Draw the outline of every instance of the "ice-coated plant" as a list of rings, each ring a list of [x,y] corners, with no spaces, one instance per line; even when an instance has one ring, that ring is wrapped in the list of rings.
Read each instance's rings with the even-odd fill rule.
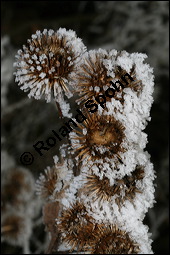
[[[88,51],[81,40],[74,31],[61,28],[57,31],[49,30],[37,31],[23,48],[16,56],[15,70],[16,81],[22,90],[29,92],[28,96],[37,99],[44,98],[48,103],[53,99],[58,106],[62,118],[72,116],[73,111],[70,100],[72,96],[76,97],[77,106],[84,116],[84,121],[76,123],[72,120],[73,126],[67,134],[67,144],[60,145],[60,155],[54,155],[54,165],[47,167],[36,182],[37,193],[44,202],[43,213],[43,220],[51,239],[45,254],[56,252],[99,254],[152,254],[151,239],[148,227],[142,223],[148,209],[154,205],[154,185],[155,173],[148,153],[145,149],[147,141],[147,135],[144,130],[150,118],[150,111],[153,100],[154,78],[152,68],[145,62],[146,54],[112,50],[108,51],[101,49]]]
[[[19,50],[16,57],[18,60],[15,65],[17,67],[16,76],[16,81],[21,85],[21,89],[25,91],[31,91],[28,95],[29,97],[33,97],[36,99],[40,99],[44,95],[48,103],[51,99],[51,92],[57,100],[62,91],[66,92],[69,90],[68,85],[70,82],[72,72],[74,72],[77,67],[77,63],[81,55],[85,50],[84,44],[82,43],[81,39],[76,37],[75,32],[73,31],[60,28],[57,32],[50,30],[44,29],[44,32],[37,31],[36,34],[32,35],[32,39],[27,40],[27,45],[23,45],[23,50]]]

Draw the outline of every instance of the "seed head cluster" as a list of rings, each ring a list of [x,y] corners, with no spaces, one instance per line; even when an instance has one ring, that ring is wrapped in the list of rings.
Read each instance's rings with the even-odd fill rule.
[[[149,65],[144,63],[145,54],[137,53],[128,53],[124,51],[97,49],[88,51],[81,40],[74,31],[61,28],[56,31],[52,30],[37,31],[22,49],[17,52],[15,65],[16,69],[16,81],[22,90],[29,92],[28,96],[37,99],[45,98],[48,103],[53,99],[61,112],[61,117],[68,116],[71,109],[69,99],[72,95],[77,97],[73,99],[85,117],[82,122],[76,114],[77,124],[72,120],[67,123],[73,123],[75,130],[70,126],[71,132],[67,136],[66,145],[59,148],[62,163],[57,163],[52,167],[47,167],[36,182],[36,189],[41,198],[45,198],[44,215],[44,221],[51,234],[51,241],[48,248],[48,253],[55,251],[59,253],[69,248],[71,253],[110,254],[139,254],[152,253],[150,236],[146,227],[142,222],[145,214],[149,208],[153,206],[154,200],[154,188],[153,181],[155,177],[153,167],[149,155],[145,150],[147,138],[144,130],[150,118],[150,111],[153,100],[152,94],[154,84],[152,70]]]

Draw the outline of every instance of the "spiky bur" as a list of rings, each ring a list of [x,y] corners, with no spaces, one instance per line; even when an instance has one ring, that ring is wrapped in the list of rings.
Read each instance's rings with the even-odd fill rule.
[[[58,228],[62,235],[62,240],[69,244],[72,247],[71,252],[75,249],[79,250],[77,251],[85,250],[88,248],[89,242],[93,237],[92,232],[94,231],[95,227],[94,223],[93,222],[93,218],[90,216],[88,214],[85,207],[82,203],[78,202],[77,202],[70,207],[62,212],[62,216],[59,219],[59,221]]]
[[[25,91],[29,91],[28,97],[33,97],[36,99],[40,99],[43,95],[48,103],[51,99],[51,93],[57,101],[63,90],[66,94],[70,96],[69,89],[69,84],[71,81],[71,75],[75,72],[80,56],[86,51],[85,47],[80,38],[77,38],[76,34],[73,30],[68,30],[61,28],[56,31],[44,29],[43,32],[39,31],[32,35],[32,39],[28,40],[26,45],[23,46],[23,50],[19,50],[16,56],[17,61],[13,64],[16,66],[17,70],[14,74],[16,77],[15,81],[17,82],[21,89]]]
[[[15,207],[18,208],[27,202],[32,197],[34,190],[34,179],[31,173],[27,169],[20,167],[13,167],[5,171],[2,182],[2,188],[1,195],[3,206],[3,210],[7,206],[5,205],[10,204]]]
[[[122,124],[112,116],[92,114],[92,115],[88,114],[86,119],[82,125],[78,125],[80,130],[75,131],[78,136],[73,136],[73,140],[75,139],[79,143],[73,142],[76,149],[78,157],[82,159],[86,157],[93,160],[97,159],[112,158],[120,158],[119,153],[124,151],[122,144],[125,137],[124,132],[124,128]]]
[[[115,225],[110,225],[108,226],[104,225],[98,226],[99,229],[98,234],[94,240],[92,240],[91,245],[91,254],[138,254],[139,250],[139,245],[132,240],[129,235],[129,234],[124,231],[120,229]]]
[[[107,177],[103,177],[101,180],[99,176],[92,174],[94,175],[87,175],[87,180],[84,187],[84,191],[88,196],[92,196],[94,200],[105,200],[110,201],[113,196],[116,196],[115,201],[118,205],[118,206],[122,205],[124,201],[128,199],[129,201],[133,203],[133,200],[136,194],[137,193],[141,193],[140,189],[136,187],[136,183],[137,181],[141,181],[144,177],[144,170],[142,166],[137,166],[135,170],[129,175],[125,175],[122,179],[115,179],[115,184],[111,186],[110,183],[109,179]]]
[[[25,214],[13,210],[13,208],[11,208],[11,210],[5,214],[3,214],[1,225],[1,234],[2,240],[7,242],[10,244],[15,246],[16,245],[22,246],[25,241],[25,240],[29,238],[31,234],[31,230],[32,228],[30,219],[24,215]]]
[[[75,87],[75,91],[79,93],[80,99],[76,100],[82,104],[91,99],[96,100],[94,99],[100,95],[105,95],[105,91],[108,89],[108,95],[105,100],[110,102],[112,97],[117,100],[119,100],[122,104],[124,101],[124,93],[123,88],[130,88],[134,91],[139,93],[142,89],[142,85],[141,81],[136,78],[135,68],[135,64],[133,64],[130,71],[128,72],[119,65],[116,61],[117,57],[121,55],[121,52],[117,52],[117,54],[114,59],[115,60],[111,59],[109,52],[104,50],[100,49],[98,50],[92,50],[84,54],[80,67],[79,71],[76,75],[76,82],[77,86]],[[122,77],[128,73],[131,77],[130,79],[128,75],[125,80],[122,80]],[[113,83],[115,83],[118,91],[113,87]],[[118,81],[122,82],[122,87],[120,84]]]
[[[85,54],[81,63],[79,71],[76,75],[76,79],[77,83],[76,92],[80,93],[81,97],[77,100],[82,102],[86,101],[91,98],[91,97],[96,96],[100,93],[104,92],[104,86],[108,84],[111,80],[112,78],[107,76],[107,70],[103,63],[103,60],[107,58],[108,54],[105,50],[100,50],[99,52],[92,50],[94,51],[90,51]]]
[[[36,182],[36,191],[37,195],[38,195],[46,200],[53,201],[60,198],[64,193],[64,189],[67,188],[68,184],[72,177],[72,173],[68,168],[68,162],[66,159],[64,162],[60,163],[55,160],[55,156],[54,159],[55,165],[51,167],[47,167],[44,171],[44,174],[41,173],[38,180]]]
[[[47,167],[44,171],[44,174],[41,173],[38,180],[36,182],[36,191],[37,195],[41,196],[42,198],[49,199],[53,194],[55,190],[58,179],[57,174],[57,170],[55,166],[51,167]]]

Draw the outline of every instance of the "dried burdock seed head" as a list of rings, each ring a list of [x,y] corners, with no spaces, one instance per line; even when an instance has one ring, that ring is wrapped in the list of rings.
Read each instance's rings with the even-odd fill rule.
[[[99,95],[100,94],[104,94],[105,90],[104,89],[107,84],[109,87],[109,82],[113,79],[110,77],[108,77],[107,73],[107,69],[104,64],[103,62],[108,56],[107,52],[105,50],[99,49],[98,51],[92,50],[84,54],[83,60],[80,67],[79,71],[76,76],[77,85],[76,90],[80,94],[81,98],[77,100],[81,102],[82,102],[86,101],[94,96],[94,97]]]
[[[110,185],[109,179],[106,177],[102,177],[104,178],[100,179],[99,176],[93,175],[87,175],[87,180],[85,184],[84,189],[85,193],[89,196],[92,196],[95,200],[99,199],[100,200],[110,200],[113,195],[117,192],[116,187]]]
[[[137,92],[141,91],[142,87],[141,81],[136,79],[135,67],[134,63],[129,73],[118,65],[117,65],[116,61],[111,60],[108,52],[104,50],[100,49],[98,51],[92,50],[84,54],[83,59],[81,63],[79,72],[76,74],[76,78],[77,86],[75,90],[79,93],[80,99],[76,100],[82,104],[91,99],[95,100],[99,95],[106,95],[106,101],[111,101],[111,98],[118,100],[122,103],[124,102],[124,95],[123,88],[130,88],[134,91]],[[118,55],[122,52],[118,53]]]
[[[47,102],[51,101],[51,94],[53,94],[55,99],[57,100],[63,91],[68,92],[69,91],[68,84],[71,80],[71,76],[77,68],[76,65],[79,60],[79,57],[85,52],[85,47],[80,38],[77,37],[74,31],[60,28],[58,31],[49,30],[48,32],[45,28],[43,32],[37,31],[36,34],[32,35],[32,39],[28,41],[27,46],[23,45],[23,50],[19,50],[16,56],[17,60],[14,65],[17,67],[17,71],[14,73],[16,77],[15,81],[19,83],[20,88],[25,91],[31,91],[28,95],[29,97],[33,97],[36,99],[40,99],[44,95]]]
[[[48,167],[44,170],[44,174],[41,173],[39,178],[36,182],[36,191],[37,195],[41,196],[43,198],[47,199],[47,200],[51,198],[52,195],[53,197],[54,191],[55,191],[58,179],[57,173],[57,169],[54,165],[52,168]]]
[[[65,190],[69,185],[70,181],[72,177],[72,173],[71,170],[68,169],[68,162],[66,159],[64,162],[62,158],[62,163],[60,163],[57,161],[55,161],[55,165],[51,167],[47,167],[44,171],[44,174],[41,173],[39,178],[36,182],[36,193],[41,197],[47,200],[54,201],[60,199],[63,197]]]
[[[13,206],[18,207],[22,206],[22,204],[28,202],[26,201],[30,200],[33,195],[34,191],[34,179],[31,173],[27,169],[20,167],[13,167],[5,171],[4,175],[2,179],[2,187],[1,196],[4,207],[8,204],[12,205]]]
[[[31,228],[32,228],[30,219],[27,216],[15,211],[12,208],[11,211],[4,214],[3,214],[2,218],[1,227],[1,232],[2,240],[7,242],[12,245],[20,245],[22,246],[25,240],[30,237],[31,232]]]
[[[130,237],[129,234],[124,231],[120,229],[115,225],[116,226],[106,226],[102,225],[100,226],[102,227],[98,226],[99,230],[98,235],[96,235],[96,239],[92,240],[91,245],[91,254],[137,254],[139,251],[139,245],[134,242]]]
[[[92,196],[94,200],[108,200],[108,201],[114,196],[116,196],[115,202],[120,206],[124,201],[128,199],[132,202],[136,194],[137,193],[141,193],[141,192],[136,186],[136,182],[140,180],[141,181],[144,177],[144,171],[142,166],[137,166],[135,170],[130,174],[132,175],[126,175],[121,179],[115,179],[116,183],[115,184],[111,186],[110,183],[109,179],[107,177],[103,177],[101,180],[100,177],[93,174],[94,175],[87,175],[87,180],[84,187],[84,191],[88,196]]]
[[[82,125],[79,125],[80,131],[75,131],[78,136],[73,138],[79,141],[77,144],[75,143],[77,153],[79,157],[84,158],[88,156],[88,158],[93,160],[98,159],[103,159],[106,157],[110,158],[117,157],[119,158],[119,153],[124,151],[124,149],[121,145],[125,137],[124,132],[124,128],[122,124],[112,116],[92,114],[88,114],[86,119]]]
[[[86,249],[91,238],[92,232],[94,230],[93,217],[89,216],[84,205],[78,202],[76,202],[76,203],[66,210],[62,212],[62,216],[59,218],[60,224],[59,222],[58,227],[61,232],[63,236],[63,240],[69,244],[72,248],[72,250],[76,248],[76,249],[81,250],[85,250]]]

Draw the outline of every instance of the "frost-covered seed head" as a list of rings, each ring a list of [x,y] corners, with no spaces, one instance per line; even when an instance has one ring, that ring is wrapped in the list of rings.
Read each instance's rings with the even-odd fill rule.
[[[19,50],[16,56],[17,61],[14,64],[18,70],[14,73],[16,77],[15,81],[18,83],[22,90],[26,91],[30,91],[28,95],[29,97],[33,97],[36,99],[40,99],[44,95],[47,102],[51,101],[51,94],[53,94],[55,99],[64,91],[67,92],[69,91],[68,84],[71,79],[71,75],[75,72],[77,63],[80,57],[86,49],[80,38],[77,37],[74,31],[60,28],[57,32],[50,30],[48,32],[45,28],[43,32],[37,31],[36,34],[32,35],[32,39],[27,41],[27,46],[23,45],[23,50]]]
[[[91,239],[92,235],[92,232],[94,228],[93,222],[93,218],[90,216],[88,214],[85,207],[82,203],[78,202],[76,202],[76,203],[66,210],[62,211],[62,215],[59,219],[60,223],[58,225],[59,230],[60,230],[63,235],[63,240],[69,244],[72,248],[73,251],[77,247],[79,251],[85,249]]]
[[[99,231],[97,237],[96,235],[96,239],[92,240],[91,245],[91,254],[137,254],[139,251],[139,245],[135,243],[134,242],[126,232],[120,229],[115,225],[116,226],[111,225],[109,226],[101,225],[101,227],[99,227]]]
[[[104,65],[103,60],[107,58],[108,56],[107,52],[103,50],[100,49],[99,51],[92,50],[86,53],[85,54],[81,62],[80,68],[78,74],[77,72],[76,79],[77,85],[74,89],[79,93],[80,93],[81,98],[77,100],[81,102],[82,102],[86,101],[94,96],[96,96],[102,93],[104,94],[104,89],[102,88],[106,85],[110,86],[109,85],[109,83],[112,79],[113,78],[107,76],[107,70],[105,66]]]
[[[89,158],[93,160],[107,157],[109,158],[118,157],[119,159],[119,153],[125,150],[121,146],[121,144],[125,136],[124,133],[124,128],[122,124],[112,116],[100,115],[95,114],[91,115],[89,113],[87,120],[84,121],[84,125],[80,125],[80,131],[77,131],[77,137],[73,137],[73,139],[77,139],[79,142],[77,147],[76,150],[78,152],[78,156],[83,158],[88,156]],[[87,132],[85,135],[83,131],[85,126]]]
[[[44,174],[41,173],[39,178],[36,182],[36,189],[37,195],[42,196],[40,197],[47,199],[48,201],[53,194],[55,190],[57,184],[58,178],[57,173],[57,169],[54,165],[52,168],[48,167],[44,170]]]
[[[110,89],[107,94],[111,95],[106,97],[106,101],[111,101],[112,96],[115,100],[119,100],[122,104],[124,101],[124,95],[123,88],[131,88],[133,91],[138,92],[142,90],[142,86],[141,81],[136,79],[135,70],[135,65],[133,65],[130,72],[128,72],[122,68],[118,65],[116,65],[116,62],[111,60],[108,52],[104,50],[99,49],[98,51],[92,50],[84,54],[84,58],[82,60],[79,71],[76,76],[77,87],[74,89],[79,93],[80,97],[77,101],[83,103],[91,99],[95,100],[96,97],[100,95],[105,95],[105,92],[108,88],[114,90],[114,96]],[[133,80],[132,80],[126,75],[126,82],[122,80],[122,77],[128,73]],[[113,86],[113,82],[115,84],[119,91],[115,90]],[[119,86],[121,85],[117,82],[120,81],[123,86]],[[111,76],[111,70],[113,74]],[[120,52],[118,55],[122,53]]]
[[[134,199],[136,193],[140,193],[141,192],[136,186],[136,181],[141,181],[144,177],[144,171],[142,167],[141,166],[137,166],[135,170],[130,174],[132,175],[126,175],[121,179],[115,179],[115,184],[111,186],[109,180],[106,176],[101,179],[97,176],[93,174],[94,175],[87,175],[87,180],[85,185],[84,190],[87,195],[92,196],[94,200],[106,200],[110,201],[110,199],[114,196],[116,196],[115,202],[117,203],[119,207],[120,207],[123,202],[128,199],[132,202],[133,202],[133,197]]]

